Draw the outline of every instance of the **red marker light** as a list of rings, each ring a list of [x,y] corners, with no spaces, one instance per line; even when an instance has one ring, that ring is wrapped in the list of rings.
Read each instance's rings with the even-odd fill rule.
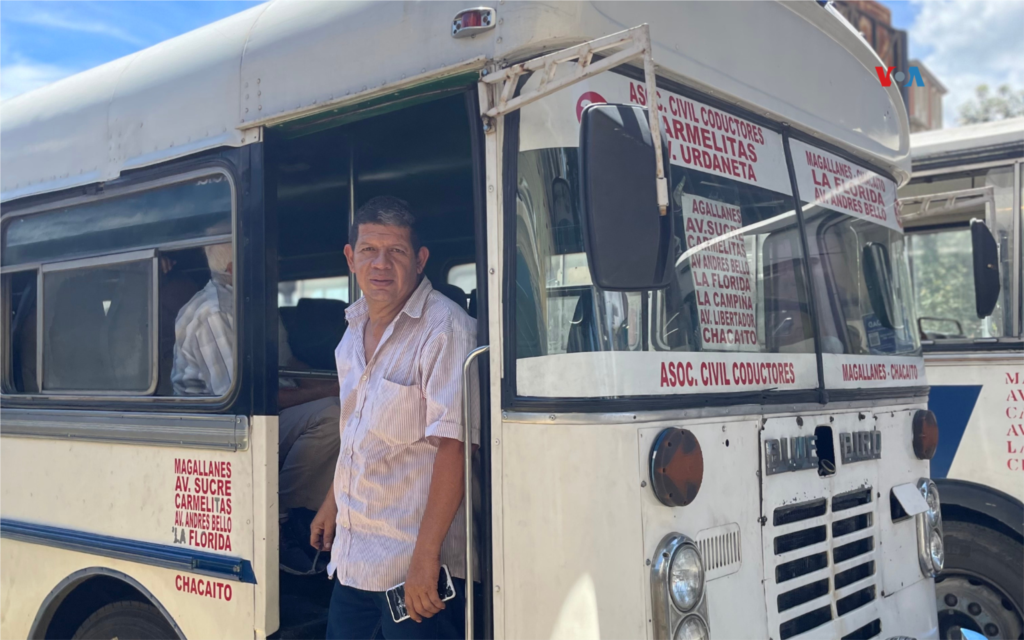
[[[652,488],[657,498],[665,505],[675,507],[689,505],[696,497],[702,485],[704,465],[701,448],[695,436],[690,431],[676,428],[667,428],[660,433],[656,439],[651,451],[651,464],[650,471]]]
[[[936,451],[939,440],[939,430],[935,414],[929,410],[920,410],[915,413],[912,421],[913,447],[914,453],[919,459],[926,460],[932,459]]]

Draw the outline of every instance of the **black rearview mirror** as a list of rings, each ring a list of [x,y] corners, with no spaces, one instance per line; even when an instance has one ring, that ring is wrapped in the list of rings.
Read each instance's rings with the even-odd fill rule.
[[[658,289],[668,286],[672,271],[669,264],[669,249],[672,232],[672,214],[659,215],[656,186],[655,155],[646,111],[640,107],[608,104],[592,104],[583,111],[580,130],[581,200],[585,250],[594,285],[607,291],[632,291]]]
[[[973,219],[970,224],[973,256],[973,269],[976,303],[976,310],[979,320],[991,315],[997,302],[1000,290],[1000,277],[998,265],[998,252],[996,240],[984,222],[978,219]]]
[[[863,270],[870,303],[874,314],[884,328],[895,329],[893,307],[894,296],[892,280],[893,275],[891,269],[887,247],[880,243],[871,242],[866,244],[863,249]]]

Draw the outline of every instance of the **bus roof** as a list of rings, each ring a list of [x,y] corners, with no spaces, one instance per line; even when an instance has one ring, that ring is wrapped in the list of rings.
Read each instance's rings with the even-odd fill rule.
[[[986,162],[1017,159],[1024,156],[1024,117],[1020,117],[947,129],[919,132],[911,135],[911,154],[914,171],[949,169]]]
[[[0,130],[0,200],[5,201],[114,179],[126,171],[221,146],[239,146],[258,140],[260,128],[418,85],[446,74],[475,73],[489,61],[516,61],[646,23],[650,25],[659,74],[812,134],[896,175],[901,182],[907,178],[909,140],[906,114],[897,87],[881,87],[873,68],[882,63],[862,38],[833,8],[813,3],[624,2],[552,3],[506,1],[497,4],[498,27],[469,39],[450,36],[453,15],[473,4],[446,2],[354,2],[316,3],[275,0],[5,102]]]

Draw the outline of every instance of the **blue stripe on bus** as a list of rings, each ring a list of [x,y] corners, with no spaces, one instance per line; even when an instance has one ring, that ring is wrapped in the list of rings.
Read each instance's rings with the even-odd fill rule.
[[[928,408],[935,413],[939,429],[939,445],[935,455],[931,461],[931,478],[945,478],[948,473],[982,389],[982,385],[969,385],[967,386],[932,386],[929,395]]]
[[[251,563],[247,560],[204,552],[185,547],[151,543],[8,519],[0,519],[0,537],[25,542],[178,570],[208,576],[254,584],[256,580]]]

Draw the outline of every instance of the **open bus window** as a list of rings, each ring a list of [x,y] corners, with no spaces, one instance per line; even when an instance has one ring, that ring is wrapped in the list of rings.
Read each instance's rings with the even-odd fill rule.
[[[1013,166],[1004,166],[966,172],[957,172],[915,179],[899,191],[900,198],[916,198],[902,209],[906,220],[907,241],[916,310],[919,320],[918,333],[922,340],[941,341],[991,339],[1013,336],[1011,304],[1013,256],[1016,249],[1013,208]],[[983,220],[995,237],[999,254],[1001,290],[993,312],[985,319],[977,318],[972,263],[972,251],[969,225],[972,218]],[[963,194],[990,189],[990,201],[971,206],[950,206],[965,201]],[[922,210],[921,198],[938,196],[927,210]]]
[[[10,347],[6,390],[17,393],[123,396],[220,395],[207,389],[192,394],[174,386],[172,376],[182,337],[176,331],[179,315],[198,304],[204,288],[212,281],[209,248],[216,245],[227,279],[234,264],[231,241],[232,191],[228,178],[220,173],[81,204],[14,218],[4,229],[3,265],[22,269],[4,277]],[[229,388],[234,374],[234,296],[230,281],[217,300],[231,324],[219,339],[229,365],[223,376]]]

